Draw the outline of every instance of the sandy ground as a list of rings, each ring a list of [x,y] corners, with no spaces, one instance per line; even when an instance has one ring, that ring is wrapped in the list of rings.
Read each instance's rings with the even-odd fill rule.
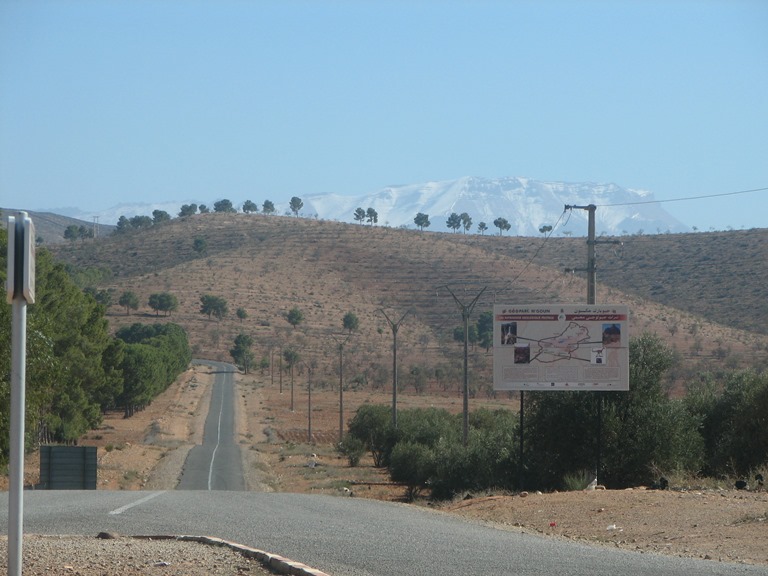
[[[510,529],[532,531],[540,534],[639,551],[722,561],[768,564],[768,521],[768,497],[764,494],[746,493],[731,491],[653,491],[635,489],[620,491],[569,492],[564,493],[482,497],[441,506],[443,510]]]
[[[502,528],[652,553],[768,565],[768,495],[764,492],[735,491],[724,486],[718,489],[633,490],[514,494],[483,494],[444,503],[416,502]],[[295,386],[292,411],[289,382],[283,382],[283,391],[266,375],[237,376],[238,392],[237,423],[248,490],[319,493],[402,501],[404,489],[389,482],[385,472],[373,467],[369,458],[353,469],[334,449],[339,427],[338,392],[331,389],[313,391],[311,405],[305,387]],[[98,489],[130,490],[175,488],[188,449],[200,442],[213,376],[206,367],[193,367],[144,411],[126,420],[119,414],[108,414],[101,427],[82,438],[81,445],[98,445]],[[348,392],[345,401],[347,420],[362,402],[388,402],[387,393]],[[34,454],[29,456],[24,475],[30,485],[36,483],[40,463]],[[403,396],[403,405],[425,402],[425,398]],[[441,401],[452,406],[461,399],[447,397]],[[428,398],[430,405],[440,400]]]

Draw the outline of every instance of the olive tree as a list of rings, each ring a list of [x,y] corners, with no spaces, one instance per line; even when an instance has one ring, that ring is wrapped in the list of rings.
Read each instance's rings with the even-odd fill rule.
[[[295,307],[287,312],[286,317],[287,322],[295,328],[304,321],[304,316],[301,310]]]
[[[244,334],[239,334],[234,341],[234,347],[230,350],[230,354],[237,365],[247,374],[254,361],[254,355],[251,349],[253,342],[252,337]]]
[[[291,198],[289,205],[290,209],[294,214],[294,215],[298,217],[299,212],[303,207],[303,201],[298,197],[295,196]]]
[[[226,300],[220,297],[207,294],[200,297],[201,305],[200,312],[207,315],[209,319],[213,316],[220,320],[226,316],[228,312],[228,306]]]
[[[126,291],[119,297],[118,304],[126,309],[126,315],[129,315],[131,310],[137,310],[139,307],[139,298],[134,292],[130,291]]]

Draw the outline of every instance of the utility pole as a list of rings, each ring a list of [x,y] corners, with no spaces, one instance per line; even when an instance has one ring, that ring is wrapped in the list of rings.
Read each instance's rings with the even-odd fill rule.
[[[621,244],[621,241],[615,240],[606,240],[604,241],[596,240],[595,223],[596,206],[592,204],[585,206],[565,205],[565,210],[580,209],[588,211],[587,261],[587,268],[574,268],[564,270],[567,272],[587,272],[587,304],[596,304],[596,252],[595,248],[597,244]]]
[[[311,363],[307,363],[308,379],[307,385],[308,393],[308,437],[307,441],[311,446],[312,442],[312,385],[311,381],[312,367]]]
[[[596,205],[590,204],[586,206],[565,205],[565,210],[580,209],[588,211],[587,263],[586,269],[567,269],[566,272],[587,271],[587,304],[596,305],[596,266],[595,245],[599,242],[596,240],[595,221]],[[603,405],[604,399],[603,392],[597,391],[597,435],[596,458],[596,467],[595,474],[598,484],[602,465],[601,459],[602,445],[602,421]],[[600,243],[620,244],[620,241],[606,241]]]
[[[378,310],[384,315],[391,329],[393,336],[393,389],[392,412],[392,420],[393,428],[397,429],[397,389],[398,385],[397,364],[397,335],[399,328],[409,311],[406,311],[397,322],[394,322],[383,309]]]
[[[295,360],[289,363],[290,377],[290,411],[294,413],[294,374],[293,372],[294,368]]]
[[[596,240],[595,239],[595,218],[596,206],[592,204],[585,206],[565,205],[565,210],[582,209],[588,211],[588,226],[587,249],[587,265],[586,269],[566,269],[566,272],[587,271],[587,304],[596,304],[596,272],[595,249]]]
[[[468,347],[469,319],[472,312],[479,299],[487,287],[484,287],[469,304],[462,303],[450,289],[447,285],[446,290],[450,293],[459,308],[461,312],[464,326],[464,340],[463,379],[463,444],[466,448],[468,444],[468,432],[469,428],[468,417],[469,410],[468,395]]]
[[[343,390],[343,354],[344,346],[351,336],[351,333],[344,335],[338,335],[331,334],[331,336],[338,345],[339,355],[339,439],[339,443],[343,442],[344,426]]]
[[[274,349],[270,347],[270,383],[271,389],[274,388]]]

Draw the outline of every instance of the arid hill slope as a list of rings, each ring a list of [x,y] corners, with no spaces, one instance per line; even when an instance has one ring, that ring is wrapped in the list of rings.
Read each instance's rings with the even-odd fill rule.
[[[409,371],[414,367],[456,366],[460,361],[459,346],[452,340],[453,329],[461,324],[461,315],[449,290],[467,304],[485,288],[472,319],[495,303],[585,302],[586,287],[582,274],[564,274],[564,267],[583,268],[586,251],[584,239],[503,237],[423,232],[276,216],[236,214],[209,214],[179,219],[144,230],[54,248],[57,258],[81,267],[107,267],[113,276],[100,287],[114,289],[113,302],[127,289],[138,294],[143,307],[128,315],[116,305],[108,311],[114,325],[155,319],[180,323],[188,330],[197,356],[230,360],[229,350],[238,332],[254,337],[257,359],[290,346],[302,351],[303,366],[325,365],[329,379],[336,352],[344,314],[351,311],[360,318],[360,330],[347,343],[353,370],[369,379],[391,367],[392,334],[382,309],[395,321],[408,312],[398,333],[399,361]],[[674,235],[626,238],[624,246],[610,245],[600,249],[598,282],[625,275],[640,294],[648,282],[654,281],[649,296],[668,293],[697,299],[693,283],[680,273],[661,275],[700,255],[705,258],[717,246],[732,239],[751,248],[744,257],[756,262],[758,252],[766,250],[765,230],[716,234]],[[657,332],[690,361],[740,364],[745,359],[765,358],[766,336],[713,323],[700,317],[600,283],[597,300],[631,306],[633,333]],[[150,294],[168,291],[179,299],[179,308],[170,318],[158,317],[146,306]],[[229,315],[219,322],[200,313],[200,296],[208,294],[224,297],[229,306]],[[473,362],[487,377],[490,360],[484,350],[474,350]],[[297,307],[304,313],[304,322],[294,329],[284,318],[290,308]],[[763,300],[756,299],[750,304],[757,314],[766,317]],[[719,272],[709,276],[720,285],[728,279]],[[204,239],[205,251],[195,252],[195,239]],[[764,257],[751,273],[759,275],[766,266]],[[242,322],[234,315],[238,307],[248,312]],[[688,250],[693,254],[685,261],[676,256]],[[653,265],[654,279],[645,269]]]

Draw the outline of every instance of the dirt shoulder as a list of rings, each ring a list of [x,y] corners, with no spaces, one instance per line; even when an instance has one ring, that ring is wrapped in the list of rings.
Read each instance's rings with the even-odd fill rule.
[[[768,565],[768,493],[739,491],[723,488],[719,490],[682,490],[652,491],[643,489],[515,495],[489,495],[430,505],[438,510],[507,529],[639,551],[722,561]],[[238,375],[236,417],[248,490],[314,493],[402,501],[404,489],[389,482],[386,472],[373,467],[369,457],[353,468],[335,450],[339,426],[338,391],[331,389],[313,390],[311,405],[305,388],[295,385],[292,411],[289,382],[284,382],[282,389],[266,375]],[[107,414],[101,427],[86,435],[79,444],[98,446],[98,488],[112,490],[173,489],[178,481],[187,451],[201,440],[214,375],[204,366],[193,366],[145,410],[126,420],[119,413]],[[389,402],[387,393],[345,392],[346,421],[363,402]],[[401,400],[404,406],[425,403],[455,408],[459,398],[405,397]],[[24,471],[27,484],[34,485],[39,477],[39,458],[30,454]]]
[[[726,490],[692,491],[653,491],[642,489],[615,491],[593,491],[505,496],[482,497],[441,505],[441,510],[511,530],[523,530],[549,536],[617,547],[642,552],[668,554],[721,561],[768,564],[768,494]]]

